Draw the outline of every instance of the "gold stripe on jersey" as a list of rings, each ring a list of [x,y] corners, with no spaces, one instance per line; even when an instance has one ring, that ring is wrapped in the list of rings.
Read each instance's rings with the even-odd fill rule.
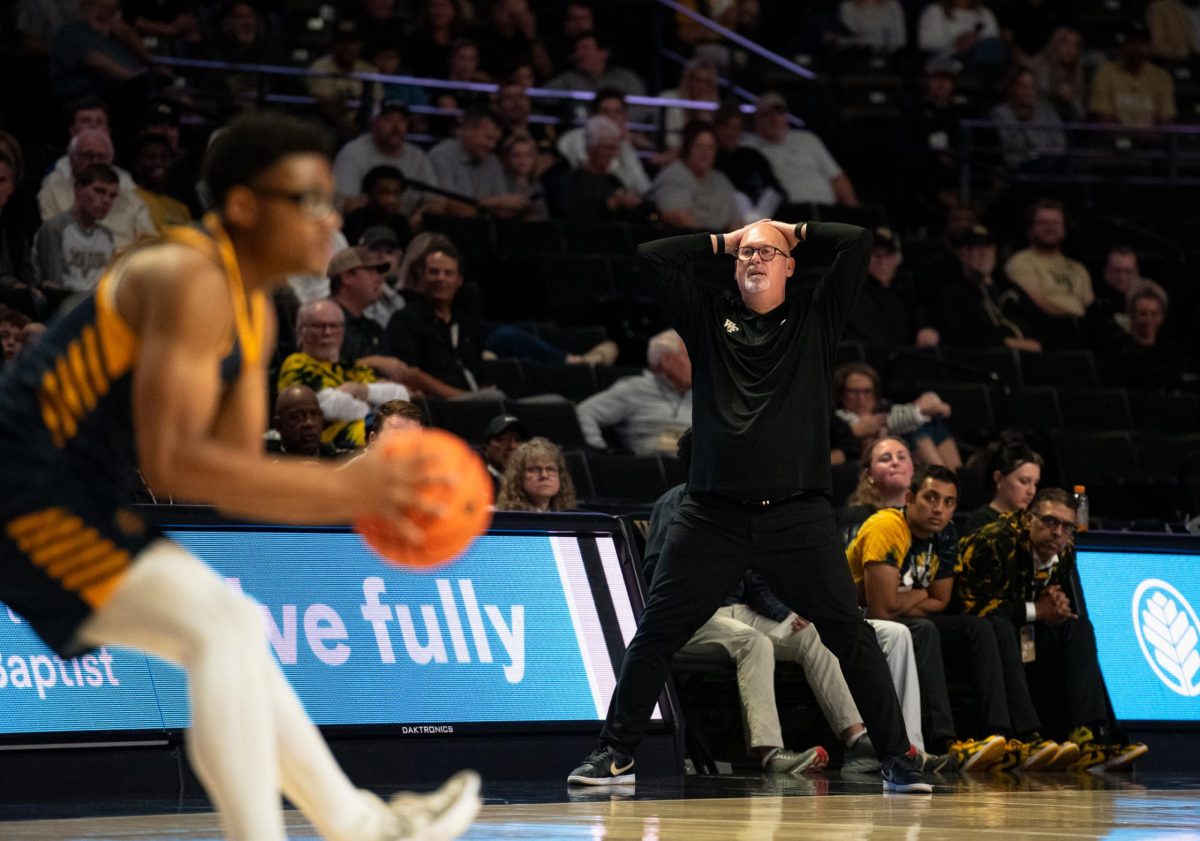
[[[95,324],[84,325],[79,336],[72,339],[43,376],[38,396],[41,415],[56,447],[62,448],[75,437],[82,422],[109,390],[113,381],[127,373],[132,366],[138,344],[136,336],[116,312],[112,298],[113,275],[110,269],[99,281],[95,295]]]
[[[48,520],[44,524],[22,535],[13,536],[14,538],[24,541],[25,552],[32,552],[77,533],[81,530],[82,524],[69,519],[60,511],[56,518]]]
[[[100,279],[95,293],[96,323],[99,350],[104,364],[104,372],[108,382],[115,381],[131,369],[139,344],[137,336],[116,310],[114,283],[116,279],[111,269]]]
[[[85,524],[82,519],[59,508],[49,508],[18,517],[6,524],[6,533],[34,564],[59,581],[65,589],[78,593],[82,599],[94,608],[101,607],[113,593],[131,560],[129,552],[116,546],[111,540],[100,535],[96,529]]]
[[[263,351],[263,342],[267,313],[267,298],[261,291],[246,293],[233,245],[215,213],[209,212],[202,218],[202,224],[208,235],[193,227],[168,227],[162,236],[168,241],[186,245],[208,254],[222,269],[229,283],[229,291],[233,309],[236,333],[244,366],[256,364],[261,358]]]
[[[59,560],[52,560],[45,565],[47,570],[54,578],[60,578],[77,568],[91,563],[102,556],[110,554],[109,547],[100,542],[92,541],[82,551],[74,552]],[[91,538],[88,534],[86,537]]]
[[[68,345],[66,357],[71,374],[83,400],[85,408],[90,412],[95,406],[97,402],[97,396],[90,383],[83,356],[83,352],[79,341],[73,341]]]
[[[36,565],[44,567],[50,567],[69,557],[78,555],[79,552],[97,542],[99,536],[92,530],[80,528],[75,533],[33,550],[26,550]]]
[[[64,354],[58,357],[54,365],[60,391],[67,408],[75,418],[80,420],[86,415],[86,408],[81,395],[77,390]]]
[[[68,575],[62,579],[63,586],[72,591],[78,591],[85,595],[90,585],[97,583],[102,579],[122,571],[129,565],[130,557],[127,551],[113,547],[113,551],[107,553],[77,572]]]
[[[31,534],[63,521],[66,515],[64,510],[60,508],[49,508],[37,511],[12,520],[6,527],[6,532],[10,538],[16,541]]]
[[[103,361],[95,328],[91,325],[87,325],[83,329],[81,336],[83,341],[83,354],[92,387],[96,394],[101,397],[107,393],[109,386],[109,382],[104,370]]]

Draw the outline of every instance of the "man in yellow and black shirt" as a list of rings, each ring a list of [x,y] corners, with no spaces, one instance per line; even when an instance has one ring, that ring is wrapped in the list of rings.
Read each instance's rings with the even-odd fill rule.
[[[1103,730],[1108,717],[1103,680],[1098,663],[1094,630],[1088,618],[1078,616],[1071,583],[1075,567],[1075,500],[1059,487],[1040,490],[1026,511],[1007,514],[962,539],[959,549],[960,569],[955,605],[965,613],[989,619],[995,631],[1007,685],[1025,686],[1024,662],[1037,662],[1038,670],[1064,679],[1069,721],[1074,726],[1053,765],[1120,767],[1146,752],[1145,745],[1102,745],[1094,736]],[[1037,711],[1032,708],[1022,713],[1037,720]]]
[[[297,327],[300,350],[286,358],[279,373],[277,385],[280,391],[297,384],[308,386],[316,395],[325,420],[321,441],[339,450],[361,449],[366,443],[365,419],[373,407],[387,400],[409,398],[407,387],[394,383],[379,383],[372,367],[354,362],[344,361],[340,358],[345,328],[345,318],[342,310],[334,301],[322,299],[305,305],[299,311]]]

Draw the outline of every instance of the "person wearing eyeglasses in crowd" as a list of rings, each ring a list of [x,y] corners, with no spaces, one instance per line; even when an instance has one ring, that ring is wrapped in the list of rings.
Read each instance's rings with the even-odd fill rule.
[[[993,623],[1011,702],[1013,682],[1029,697],[1027,679],[1064,684],[1070,729],[1052,766],[1085,769],[1109,769],[1127,765],[1148,750],[1144,744],[1105,744],[1108,720],[1104,686],[1098,662],[1095,635],[1090,619],[1079,615],[1072,582],[1075,566],[1076,503],[1073,496],[1061,488],[1044,488],[1036,494],[1026,510],[1009,512],[959,541],[959,574],[950,610],[986,617]],[[1031,709],[1035,722],[1040,711]]]
[[[550,512],[573,510],[576,506],[576,492],[561,449],[544,437],[535,437],[517,447],[507,463],[496,505],[497,510]]]
[[[634,782],[634,757],[669,670],[672,655],[709,619],[752,562],[786,608],[815,623],[825,644],[836,656],[881,761],[884,790],[928,794],[932,788],[909,753],[910,744],[887,664],[871,627],[863,620],[831,508],[830,430],[832,361],[851,306],[864,281],[872,245],[872,233],[854,225],[763,220],[727,233],[682,235],[641,244],[638,249],[643,276],[649,280],[670,323],[682,337],[693,365],[693,454],[685,496],[667,534],[637,631],[627,650],[598,746],[567,778],[568,784],[600,786]],[[791,253],[802,242],[833,254],[833,262],[811,295],[788,293],[796,262]],[[693,264],[714,263],[732,254],[736,290],[696,282]]]

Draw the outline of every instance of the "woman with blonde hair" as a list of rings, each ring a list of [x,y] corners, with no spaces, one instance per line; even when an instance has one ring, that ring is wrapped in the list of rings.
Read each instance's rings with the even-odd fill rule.
[[[1044,48],[1030,59],[1029,66],[1037,76],[1040,93],[1055,109],[1061,118],[1067,121],[1081,120],[1085,112],[1085,77],[1083,63],[1083,44],[1081,32],[1066,26],[1055,29]]]
[[[863,522],[873,514],[884,508],[903,506],[914,474],[915,466],[908,444],[900,437],[885,435],[872,443],[862,454],[859,482],[840,514],[838,523],[847,545]]]
[[[576,509],[576,496],[575,489],[561,449],[544,437],[535,437],[522,444],[514,451],[507,464],[496,506],[498,511],[564,511]]]
[[[665,90],[658,95],[663,98],[692,100],[710,102],[715,105],[719,104],[719,78],[717,65],[709,58],[697,58],[688,62],[683,69],[678,88]],[[711,122],[715,111],[704,111],[686,110],[682,108],[669,107],[664,110],[664,141],[669,150],[678,150],[683,140],[683,130],[686,123],[692,120],[700,120]]]

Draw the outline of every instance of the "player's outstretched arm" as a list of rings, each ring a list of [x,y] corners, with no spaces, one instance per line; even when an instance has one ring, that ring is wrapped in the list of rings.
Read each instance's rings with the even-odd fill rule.
[[[258,428],[229,432],[237,411],[222,412],[222,385],[219,374],[219,360],[226,353],[234,319],[223,276],[205,259],[157,248],[155,253],[132,264],[118,291],[118,309],[141,338],[133,380],[133,414],[140,466],[149,485],[180,499],[211,504],[230,514],[254,519],[311,524],[346,523],[365,513],[378,513],[398,519],[417,502],[417,484],[425,467],[416,461],[386,460],[372,452],[340,471],[322,464],[271,460],[261,451],[262,411],[246,415],[260,418]],[[229,396],[235,407],[240,396]]]

